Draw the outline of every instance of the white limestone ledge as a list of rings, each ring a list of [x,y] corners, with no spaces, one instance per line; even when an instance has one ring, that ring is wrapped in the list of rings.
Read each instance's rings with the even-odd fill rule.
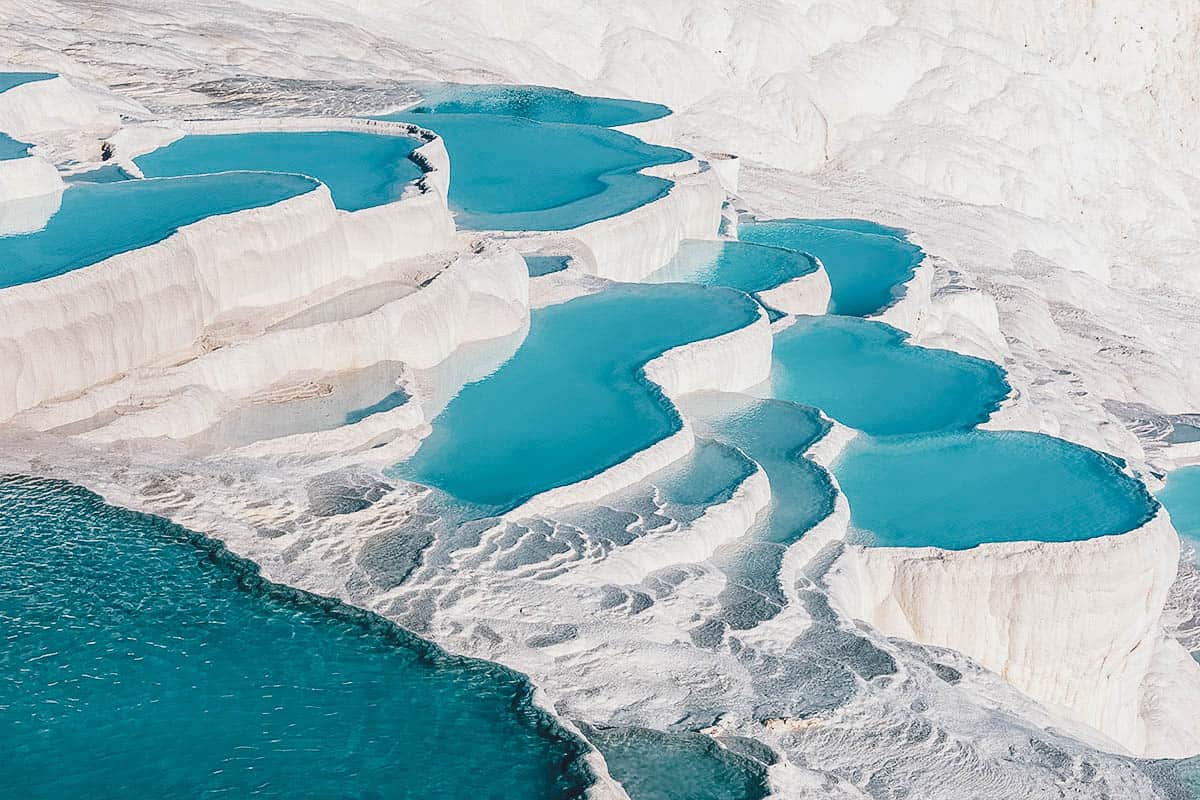
[[[190,351],[213,321],[236,310],[277,305],[300,299],[336,282],[361,275],[389,262],[454,249],[454,224],[445,199],[449,163],[440,139],[418,148],[428,172],[397,201],[351,213],[335,209],[326,186],[271,205],[204,219],[182,228],[158,243],[120,254],[57,277],[0,290],[0,422],[49,400],[76,394],[103,382],[115,380],[131,369]]]
[[[968,550],[847,546],[825,577],[831,599],[846,616],[867,622],[885,635],[959,650],[1064,717],[1091,726],[1136,755],[1146,757],[1181,757],[1200,753],[1200,719],[1184,710],[1200,707],[1200,665],[1179,655],[1180,646],[1163,633],[1160,620],[1167,591],[1175,577],[1180,544],[1166,512],[1160,510],[1149,522],[1132,532],[1080,541],[987,543]]]

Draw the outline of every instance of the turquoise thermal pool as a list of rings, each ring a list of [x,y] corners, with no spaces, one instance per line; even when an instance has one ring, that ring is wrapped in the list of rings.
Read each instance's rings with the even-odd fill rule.
[[[0,653],[0,772],[10,793],[28,798],[97,797],[314,797],[461,798],[465,800],[580,797],[591,777],[579,757],[586,746],[531,705],[531,688],[523,677],[499,666],[449,654],[371,614],[261,579],[253,565],[229,554],[217,543],[160,519],[108,506],[96,495],[63,483],[8,477],[0,481],[0,614],[7,639]]]
[[[22,158],[29,154],[30,145],[12,138],[3,133],[0,133],[0,161],[10,160]]]
[[[663,105],[639,101],[580,95],[564,89],[538,86],[516,85],[422,84],[417,87],[423,98],[421,103],[407,110],[416,113],[488,114],[527,118],[540,122],[556,122],[607,127],[629,125],[661,118],[670,114],[670,109]]]
[[[1200,466],[1189,466],[1172,471],[1167,477],[1166,485],[1155,495],[1169,513],[1175,529],[1184,540],[1185,546],[1190,545],[1194,551],[1200,551]]]
[[[638,173],[643,168],[689,160],[685,151],[648,144],[626,134],[598,126],[539,122],[524,118],[489,114],[415,113],[408,112],[384,117],[430,128],[443,138],[452,164],[449,198],[459,227],[480,230],[564,230],[624,213],[664,196],[673,184],[668,180]]]
[[[0,72],[0,93],[24,84],[43,81],[57,77],[56,73],[38,72]]]
[[[415,138],[350,131],[319,131],[315,132],[262,132],[223,134],[188,135],[166,146],[136,158],[135,162],[146,177],[162,177],[233,171],[255,171],[300,174],[314,177],[328,187],[336,207],[343,210],[355,211],[399,200],[406,185],[420,177],[422,171],[408,156],[422,143]]]
[[[913,277],[915,268],[923,256],[922,251],[904,238],[898,230],[863,220],[816,220],[784,219],[738,225],[739,240],[787,248],[812,254],[823,264],[830,280],[832,292],[829,313],[864,317],[876,313],[893,303],[902,292],[902,285]]]
[[[754,322],[760,309],[748,296],[731,290],[674,284],[658,286],[618,285],[603,292],[533,312],[529,334],[515,355],[486,378],[463,388],[433,421],[433,430],[413,458],[393,468],[397,476],[443,490],[464,502],[507,509],[542,491],[588,478],[679,430],[681,422],[672,404],[641,373],[644,364],[672,347],[730,332]]]
[[[313,190],[317,182],[298,175],[262,173],[230,173],[180,178],[72,185],[63,192],[60,208],[39,232],[0,237],[0,289],[60,275],[115,255],[161,241],[184,226],[211,216],[269,205]]]
[[[644,280],[653,283],[694,283],[711,286],[726,286],[753,294],[773,288],[816,271],[818,265],[809,255],[792,250],[732,240],[685,240],[681,244],[677,255],[666,265]]]
[[[540,277],[566,269],[571,259],[567,256],[524,255],[524,257],[530,277]]]
[[[986,420],[1010,392],[1002,369],[992,362],[942,350],[909,345],[903,332],[884,324],[848,317],[803,317],[775,336],[771,382],[771,396],[821,408],[828,415],[846,425],[877,437],[938,431],[968,429]]]
[[[1157,506],[1140,482],[1128,476],[1112,457],[1050,436],[1017,431],[972,431],[890,440],[863,438],[853,441],[833,469],[850,505],[852,526],[870,534],[869,543],[880,546],[937,547],[954,550],[967,549],[986,542],[1027,541],[1072,541],[1131,531],[1150,519]]]

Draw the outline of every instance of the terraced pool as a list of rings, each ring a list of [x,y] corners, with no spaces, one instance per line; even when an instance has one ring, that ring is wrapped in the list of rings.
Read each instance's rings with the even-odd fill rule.
[[[614,127],[649,121],[667,116],[671,109],[659,104],[630,100],[580,95],[567,90],[549,87],[524,85],[422,84],[417,87],[423,98],[421,102],[407,111],[419,113],[490,114],[525,118],[541,122],[556,122],[607,127]]]

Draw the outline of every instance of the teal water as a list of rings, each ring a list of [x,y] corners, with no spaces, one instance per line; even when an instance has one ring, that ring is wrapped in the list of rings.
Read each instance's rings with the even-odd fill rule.
[[[814,272],[818,267],[809,255],[785,249],[737,241],[686,240],[681,243],[678,253],[669,263],[644,280],[651,283],[681,282],[735,288],[752,294],[776,287],[798,277]]]
[[[162,520],[108,506],[96,495],[66,484],[23,478],[0,479],[0,613],[6,641],[0,656],[0,770],[8,795],[26,798],[230,797],[331,798],[579,798],[589,777],[577,758],[584,745],[530,705],[530,686],[520,675],[486,662],[454,657],[369,613],[264,581],[252,565],[227,553],[217,543]]]
[[[611,775],[623,785],[632,800],[759,800],[770,793],[764,764],[723,748],[706,735],[697,733],[667,733],[635,727],[598,728],[584,725],[584,733],[605,758]]]
[[[413,458],[393,469],[396,476],[439,488],[462,501],[509,509],[543,490],[588,478],[677,431],[681,422],[672,404],[643,376],[642,365],[674,346],[723,334],[752,323],[759,308],[747,295],[730,290],[673,284],[656,286],[624,285],[533,312],[528,336],[515,355],[487,378],[465,386],[433,421],[433,430]]]
[[[483,230],[563,230],[624,213],[664,196],[672,185],[670,181],[637,173],[645,167],[688,160],[689,154],[681,150],[647,144],[631,136],[602,127],[542,122],[522,118],[489,114],[403,113],[384,117],[427,127],[442,136],[452,164],[449,198],[460,228]]]
[[[910,279],[923,255],[921,249],[896,234],[898,230],[862,220],[815,220],[785,219],[739,225],[738,234],[740,240],[791,249],[812,254],[824,264],[831,284],[830,313],[855,316],[865,316],[879,312],[896,300],[903,290],[902,285]]]
[[[803,317],[775,336],[771,380],[771,396],[821,408],[829,416],[850,427],[878,436],[968,429],[986,420],[1010,392],[1002,369],[992,362],[942,350],[909,345],[903,332],[884,324],[848,317]]]
[[[36,72],[0,72],[0,93],[21,85],[34,82],[51,79],[57,77],[56,73]]]
[[[829,426],[816,409],[781,400],[749,398],[743,395],[703,393],[687,397],[685,405],[690,418],[696,418],[704,432],[736,448],[759,464],[766,473],[772,490],[772,502],[751,533],[722,549],[716,560],[728,577],[728,585],[721,596],[725,622],[735,629],[747,629],[775,615],[786,601],[777,580],[785,549],[833,511],[836,492],[827,472],[804,456],[805,451],[828,432]]]
[[[1126,475],[1110,456],[1049,436],[1024,432],[970,431],[912,438],[884,440],[860,439],[851,443],[833,469],[851,507],[852,525],[873,535],[873,545],[914,547],[933,546],[954,550],[967,549],[985,542],[1022,541],[1072,541],[1131,531],[1148,520],[1157,506],[1140,482]]]
[[[569,256],[548,256],[526,255],[524,257],[530,277],[539,277],[561,271],[566,268],[571,260]]]
[[[208,217],[271,204],[312,190],[317,185],[311,179],[296,175],[261,173],[227,173],[183,178],[72,185],[63,194],[60,209],[40,232],[0,237],[0,288],[41,280],[92,264],[114,255],[161,241],[181,227]]]
[[[402,389],[397,389],[373,404],[348,412],[345,418],[345,424],[355,424],[371,416],[397,408],[405,403],[410,399],[410,395]]]
[[[1200,552],[1200,466],[1190,466],[1175,470],[1168,475],[1166,485],[1156,494],[1157,498],[1167,510],[1178,533],[1196,552]]]
[[[322,131],[318,132],[266,132],[186,136],[164,147],[134,159],[146,177],[161,177],[232,171],[255,171],[299,174],[312,176],[328,186],[336,208],[354,211],[398,200],[406,185],[420,177],[421,169],[407,157],[422,143],[413,138],[348,131]]]
[[[7,160],[11,160],[25,157],[29,152],[30,145],[12,138],[3,133],[0,133],[0,161]]]
[[[66,178],[70,183],[110,183],[135,179],[116,164],[109,164],[89,171],[75,174]]]
[[[541,122],[554,122],[607,127],[622,126],[657,119],[669,115],[671,110],[663,105],[639,101],[581,95],[562,89],[538,86],[516,85],[424,84],[417,87],[423,98],[422,102],[407,111],[421,113],[488,114],[521,117]]]

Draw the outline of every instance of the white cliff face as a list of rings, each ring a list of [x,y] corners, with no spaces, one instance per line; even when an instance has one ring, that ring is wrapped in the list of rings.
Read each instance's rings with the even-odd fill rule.
[[[1076,542],[989,543],[962,552],[935,549],[848,546],[825,577],[833,601],[851,617],[864,620],[884,634],[962,651],[1034,698],[1080,722],[1092,726],[1133,753],[1149,757],[1182,757],[1200,752],[1200,721],[1171,719],[1171,710],[1200,698],[1200,667],[1180,662],[1162,630],[1161,615],[1167,592],[1175,577],[1179,544],[1167,514],[1162,511],[1138,531]],[[1165,668],[1175,676],[1170,692],[1164,692],[1158,681]]]

